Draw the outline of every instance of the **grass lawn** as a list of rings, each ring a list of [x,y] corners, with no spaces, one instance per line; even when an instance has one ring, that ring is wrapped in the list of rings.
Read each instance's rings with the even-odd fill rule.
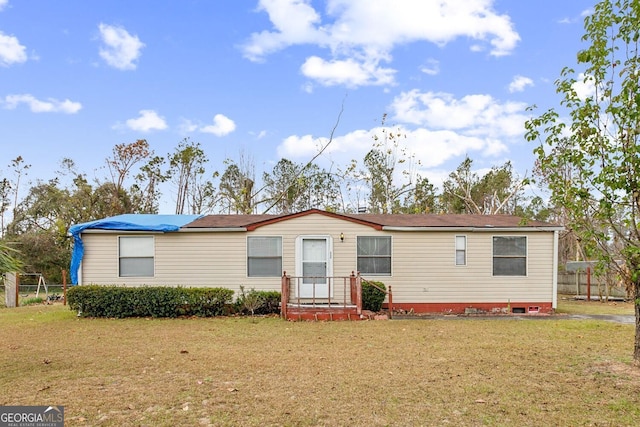
[[[567,295],[558,295],[558,307],[556,312],[562,314],[582,314],[597,315],[601,314],[612,315],[634,315],[634,306],[632,301],[611,301],[607,302],[596,301],[576,300],[573,296]]]
[[[631,366],[634,325],[556,317],[520,320],[510,319],[407,320],[346,322],[286,322],[277,318],[141,319],[80,319],[65,306],[58,305],[0,309],[0,405],[65,405],[66,426],[434,426],[519,426],[536,425],[573,426],[636,426],[640,424],[640,370]]]

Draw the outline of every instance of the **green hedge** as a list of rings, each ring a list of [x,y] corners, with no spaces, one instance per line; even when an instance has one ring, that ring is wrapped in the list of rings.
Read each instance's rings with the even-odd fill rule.
[[[377,312],[381,310],[384,299],[387,294],[374,286],[386,290],[384,283],[377,281],[372,281],[362,280],[362,309]]]
[[[235,303],[235,312],[243,314],[251,314],[251,308],[253,305],[254,309],[253,314],[264,315],[280,313],[281,292],[275,291],[259,291],[252,289],[247,292],[241,286],[241,292]],[[252,304],[255,300],[256,304]]]
[[[77,310],[82,317],[107,317],[114,318],[137,317],[162,317],[195,316],[206,317],[226,314],[226,308],[233,300],[233,291],[225,288],[196,288],[174,287],[136,287],[85,285],[71,287],[67,293],[67,301],[71,310]]]

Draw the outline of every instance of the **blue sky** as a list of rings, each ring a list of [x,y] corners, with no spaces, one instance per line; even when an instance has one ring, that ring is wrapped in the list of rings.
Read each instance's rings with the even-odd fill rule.
[[[412,168],[438,185],[468,154],[479,172],[510,160],[520,175],[530,174],[533,164],[533,144],[525,142],[523,124],[529,115],[525,108],[535,103],[541,112],[560,103],[553,84],[564,66],[574,66],[584,30],[583,18],[594,7],[595,1],[503,0],[340,0],[318,1],[296,0],[186,0],[86,1],[0,0],[0,176],[11,176],[10,161],[20,155],[31,166],[27,180],[52,179],[63,158],[70,158],[90,177],[105,178],[104,163],[115,145],[146,139],[157,154],[166,156],[186,137],[201,144],[210,160],[210,169],[224,170],[223,159],[251,160],[258,178],[283,157],[299,163],[308,161],[326,141],[344,107],[331,144],[317,162],[324,168],[345,167],[351,159],[361,160],[370,148],[383,114],[388,114],[387,124],[402,130],[407,151],[418,160]],[[161,213],[173,213],[171,186],[165,189]]]

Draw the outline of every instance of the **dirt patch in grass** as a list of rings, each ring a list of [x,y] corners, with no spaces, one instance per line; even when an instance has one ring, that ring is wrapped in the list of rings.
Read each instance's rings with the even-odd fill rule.
[[[66,426],[317,426],[356,425],[379,426],[435,425],[477,426],[490,425],[571,425],[636,425],[640,417],[639,373],[631,364],[634,326],[589,320],[501,321],[486,319],[338,322],[286,322],[276,318],[156,319],[80,319],[61,305],[0,310],[0,405],[65,405]]]

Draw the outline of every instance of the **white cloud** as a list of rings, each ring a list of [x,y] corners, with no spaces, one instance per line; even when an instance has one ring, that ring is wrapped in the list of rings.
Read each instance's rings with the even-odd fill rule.
[[[100,48],[99,55],[106,61],[108,65],[121,70],[132,70],[137,67],[136,60],[141,56],[141,49],[145,46],[136,35],[131,35],[123,28],[100,23],[99,28],[101,39],[104,45]]]
[[[572,87],[576,93],[580,100],[584,100],[595,95],[595,90],[596,90],[594,82],[593,77],[585,75],[584,73],[580,73],[577,80]]]
[[[594,13],[594,9],[593,8],[589,8],[584,10],[580,13],[579,17],[566,17],[559,20],[558,19],[558,23],[563,24],[571,24],[582,23],[584,18]]]
[[[130,129],[135,131],[139,131],[146,132],[154,130],[165,130],[168,126],[164,118],[160,116],[153,110],[139,110],[140,117],[134,119],[130,119],[126,120],[126,126]]]
[[[210,133],[220,137],[227,135],[235,130],[236,128],[235,122],[227,117],[221,114],[216,114],[213,119],[214,124],[212,125],[204,126],[200,128],[200,132],[206,133]]]
[[[512,81],[509,85],[508,89],[510,93],[519,92],[524,91],[527,86],[534,86],[533,80],[527,77],[516,75]]]
[[[583,10],[580,15],[580,16],[584,18],[585,17],[590,15],[594,13],[594,9],[593,8],[590,8]]]
[[[245,57],[253,61],[259,61],[269,54],[287,47],[293,44],[318,43],[323,37],[322,31],[313,25],[320,24],[320,16],[306,0],[261,0],[258,7],[258,11],[265,11],[269,16],[271,22],[276,31],[264,31],[252,34],[249,41],[243,47]]]
[[[0,11],[2,11],[7,4],[8,6],[8,0],[0,0]]]
[[[316,80],[321,84],[326,86],[343,85],[350,87],[355,87],[365,85],[387,85],[393,83],[395,70],[378,67],[376,62],[358,62],[353,59],[324,61],[325,60],[316,56],[312,56],[307,59],[301,68],[302,73],[307,77]]]
[[[68,114],[76,114],[82,107],[81,103],[68,100],[60,101],[49,97],[46,101],[36,99],[33,95],[27,94],[14,94],[5,96],[4,104],[6,109],[15,109],[20,104],[24,104],[28,105],[31,111],[35,113],[52,112],[56,112]]]
[[[272,29],[252,34],[243,48],[244,56],[253,61],[260,61],[270,54],[294,45],[312,44],[329,50],[331,58],[307,60],[302,71],[309,77],[323,82],[370,85],[380,84],[384,81],[393,81],[393,69],[378,67],[381,61],[391,61],[391,52],[396,46],[416,42],[427,42],[442,46],[458,38],[471,39],[470,49],[487,51],[494,56],[508,55],[515,47],[520,39],[508,15],[499,15],[493,8],[491,0],[452,0],[421,2],[410,0],[329,0],[323,17],[308,0],[260,0],[259,10],[267,13],[272,24]],[[364,70],[373,76],[383,75],[384,79],[361,77]],[[337,66],[342,67],[337,79]],[[353,66],[355,61],[361,66]],[[428,67],[425,72],[434,68]],[[353,73],[346,76],[345,72]]]
[[[429,59],[421,66],[420,71],[426,74],[431,75],[435,75],[439,74],[440,70],[440,62],[434,59]]]
[[[399,124],[392,129],[405,137],[398,140],[407,153],[414,156],[416,162],[420,162],[419,171],[422,176],[440,179],[444,169],[452,170],[451,162],[458,162],[464,155],[502,162],[509,152],[511,144],[522,143],[525,123],[528,117],[525,103],[500,102],[488,95],[470,95],[457,99],[452,94],[428,92],[424,93],[414,90],[402,94],[395,98],[389,108],[394,122]],[[348,164],[351,159],[362,159],[373,146],[373,137],[382,135],[382,128],[376,128],[354,131],[344,135],[336,136],[317,161],[327,167],[336,164]],[[277,150],[278,156],[288,158],[294,161],[304,161],[309,159],[328,143],[328,139],[323,137],[291,135],[283,140]]]
[[[255,132],[250,132],[250,134],[254,135],[256,140],[262,139],[267,136],[268,132],[266,130],[262,130],[256,134]]]
[[[277,148],[278,157],[291,159],[291,160],[309,157],[310,158],[318,152],[319,148],[325,144],[329,140],[326,138],[315,138],[311,135],[298,136],[296,135],[291,135],[283,140],[283,141]]]
[[[506,144],[498,140],[479,136],[466,135],[450,130],[431,130],[423,128],[412,130],[402,127],[395,129],[405,136],[402,140],[403,148],[420,162],[421,173],[425,176],[432,174],[434,168],[442,167],[447,162],[475,151],[482,157],[494,157],[509,152]],[[373,148],[373,135],[381,135],[381,128],[375,128],[368,130],[358,130],[334,138],[317,162],[325,167],[330,167],[333,162],[340,164],[348,164],[353,159],[363,159],[367,152]],[[316,155],[329,141],[326,137],[301,136],[293,135],[284,139],[277,149],[278,157],[287,158],[293,161],[306,161]]]
[[[1,30],[0,32],[0,66],[4,66],[6,67],[16,63],[24,63],[27,59],[26,50],[25,46],[21,45],[18,39],[14,36],[5,35]]]
[[[525,112],[527,105],[523,103],[510,102],[500,103],[489,95],[468,95],[458,99],[454,98],[452,94],[431,92],[421,93],[416,90],[404,92],[395,98],[391,106],[397,120],[403,123],[409,123],[435,129],[447,129],[461,131],[468,135],[482,135],[494,137],[518,137],[524,132],[524,123],[527,119]]]
[[[193,132],[197,130],[198,129],[198,125],[192,122],[191,120],[187,119],[181,119],[180,126],[179,124],[179,129],[180,133],[184,134]]]

